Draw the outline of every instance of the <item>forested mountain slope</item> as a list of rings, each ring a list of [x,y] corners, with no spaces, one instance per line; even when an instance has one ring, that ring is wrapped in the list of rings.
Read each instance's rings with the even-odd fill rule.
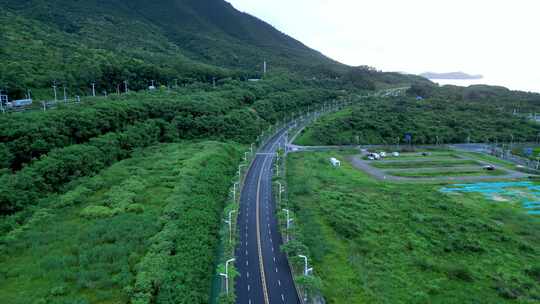
[[[345,71],[346,67],[305,46],[296,40],[278,31],[268,24],[256,18],[236,10],[227,2],[220,0],[180,0],[148,1],[136,0],[82,1],[54,0],[50,1],[36,0],[2,0],[0,16],[0,62],[0,87],[9,88],[11,94],[21,96],[27,88],[50,88],[54,80],[74,90],[88,88],[90,82],[97,82],[98,92],[104,90],[115,91],[118,84],[128,79],[133,89],[145,88],[150,80],[155,80],[162,84],[173,82],[208,81],[214,78],[233,77],[241,78],[261,76],[263,60],[268,60],[271,69],[285,69],[298,73],[307,73],[311,76],[332,74]]]

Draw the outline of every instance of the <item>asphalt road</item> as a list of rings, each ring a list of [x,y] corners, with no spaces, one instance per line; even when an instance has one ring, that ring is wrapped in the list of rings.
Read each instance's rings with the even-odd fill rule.
[[[271,154],[276,152],[279,144],[284,144],[286,140],[285,133],[284,130],[272,138],[256,157],[246,177],[242,191],[240,211],[238,217],[238,230],[240,242],[236,250],[236,267],[240,274],[236,280],[237,303],[242,304],[300,303],[293,281],[286,255],[280,251],[282,240],[275,215],[275,202],[272,193],[272,179],[275,156]]]

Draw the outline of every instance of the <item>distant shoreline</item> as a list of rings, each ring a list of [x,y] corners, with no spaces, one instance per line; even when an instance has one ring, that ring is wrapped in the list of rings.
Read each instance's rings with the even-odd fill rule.
[[[429,72],[425,72],[427,73],[420,74],[420,76],[427,78],[431,80],[475,80],[484,79],[483,75],[472,75],[465,73],[461,72],[439,73]]]

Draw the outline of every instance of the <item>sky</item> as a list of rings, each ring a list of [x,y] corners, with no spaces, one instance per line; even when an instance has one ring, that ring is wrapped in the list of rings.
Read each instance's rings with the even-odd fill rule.
[[[540,0],[457,0],[450,1],[434,0],[226,0],[239,10],[251,14],[271,24],[279,30],[332,58],[348,65],[368,65],[384,71],[397,71],[410,73],[462,71],[471,74],[482,74],[485,78],[481,81],[489,84],[502,85],[515,89],[540,92]]]

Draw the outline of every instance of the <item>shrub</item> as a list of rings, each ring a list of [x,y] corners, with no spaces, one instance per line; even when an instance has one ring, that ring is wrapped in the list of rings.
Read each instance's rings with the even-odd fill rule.
[[[449,278],[454,280],[458,280],[466,282],[473,282],[474,278],[472,273],[466,266],[462,265],[456,265],[451,267],[446,271]]]
[[[535,280],[540,283],[540,265],[536,265],[532,266],[525,271],[527,275],[534,279]]]
[[[117,210],[109,208],[110,207],[100,206],[88,206],[81,211],[80,214],[83,218],[89,219],[93,219],[106,218],[111,217],[117,214]]]
[[[140,214],[144,212],[144,206],[141,204],[132,204],[128,206],[125,211],[131,213],[133,213]]]
[[[58,286],[51,289],[50,294],[52,296],[62,296],[67,294],[67,288],[64,286]]]

